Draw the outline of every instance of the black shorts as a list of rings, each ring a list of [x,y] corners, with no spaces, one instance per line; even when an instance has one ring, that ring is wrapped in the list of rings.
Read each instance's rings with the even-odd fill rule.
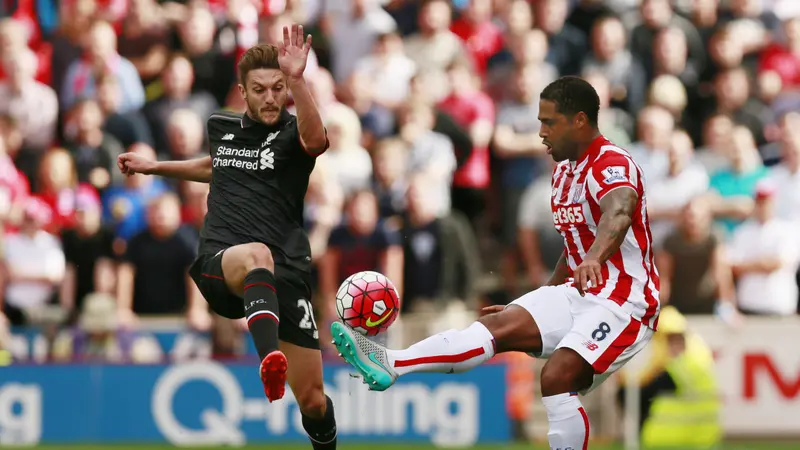
[[[279,304],[279,339],[304,348],[319,349],[318,331],[311,301],[311,285],[310,274],[283,264],[275,263],[276,292]],[[216,254],[202,254],[197,257],[190,268],[189,273],[200,291],[214,312],[221,316],[231,319],[239,319],[245,316],[244,300],[229,290],[223,276],[221,263],[223,251]]]

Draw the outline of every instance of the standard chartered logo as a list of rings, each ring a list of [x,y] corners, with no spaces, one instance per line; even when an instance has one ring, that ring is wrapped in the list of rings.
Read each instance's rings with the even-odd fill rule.
[[[231,167],[248,170],[259,170],[274,169],[274,153],[271,148],[255,149],[240,149],[223,146],[219,146],[213,158],[213,167]]]
[[[251,398],[245,397],[238,379],[224,366],[212,361],[202,361],[173,366],[166,370],[154,387],[152,395],[152,414],[157,428],[170,443],[181,446],[222,445],[244,445],[247,439],[241,425],[247,421],[261,421],[270,436],[285,436],[290,433],[299,437],[305,435],[299,410],[290,390],[282,400],[271,404],[261,394]],[[369,435],[374,434],[402,436],[408,434],[428,436],[437,445],[471,445],[476,442],[480,431],[479,414],[479,396],[476,385],[443,382],[434,388],[417,383],[399,383],[386,392],[369,392],[359,379],[352,378],[347,370],[338,370],[332,377],[333,384],[325,383],[325,390],[336,406],[339,434]],[[187,383],[205,382],[217,390],[222,400],[221,407],[210,398],[211,405],[194,409],[175,402],[176,395]],[[182,421],[195,422],[199,414],[200,428],[190,428]],[[252,383],[259,384],[257,374],[253,372]],[[196,404],[198,396],[192,395],[191,404]],[[259,439],[265,436],[258,432]]]

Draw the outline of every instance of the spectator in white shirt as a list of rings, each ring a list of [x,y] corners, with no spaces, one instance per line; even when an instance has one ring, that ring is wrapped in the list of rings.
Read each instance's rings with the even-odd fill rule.
[[[355,71],[367,78],[372,88],[371,94],[374,102],[381,106],[392,109],[397,106],[408,97],[410,90],[410,82],[416,72],[417,67],[413,60],[405,54],[402,38],[397,33],[387,33],[378,37],[375,43],[374,51],[357,62]]]
[[[57,237],[43,230],[43,225],[51,221],[51,209],[45,202],[35,197],[30,197],[25,204],[22,222],[18,233],[5,235],[5,243],[4,268],[7,275],[5,294],[4,312],[12,324],[21,325],[28,323],[31,315],[44,308],[56,299],[56,288],[63,280],[66,266],[64,253]]]
[[[342,82],[348,77],[359,62],[359,60],[370,53],[378,37],[386,33],[393,32],[397,27],[393,18],[381,6],[376,0],[352,0],[346,9],[338,10],[329,10],[326,18],[327,32],[331,50],[331,59],[333,76],[338,82]]]
[[[318,163],[329,167],[336,182],[342,188],[344,196],[348,196],[356,191],[368,188],[371,182],[373,169],[369,152],[360,145],[362,132],[360,121],[356,113],[350,108],[339,103],[325,119],[330,146],[328,150],[318,158]]]
[[[675,131],[673,135],[671,145],[668,152],[669,162],[668,173],[664,177],[655,179],[648,184],[648,212],[651,223],[651,229],[654,243],[658,248],[664,240],[674,229],[683,209],[691,199],[706,192],[709,186],[709,177],[704,168],[693,159],[694,151],[691,139],[685,131]]]
[[[774,181],[778,189],[776,200],[776,213],[778,218],[789,221],[800,227],[800,112],[790,112],[782,119],[781,139],[779,143],[781,158],[781,163],[773,167],[771,171],[771,177]]]
[[[738,278],[737,289],[738,304],[743,313],[762,315],[792,315],[796,313],[798,304],[798,288],[795,278],[799,260],[796,229],[790,223],[775,217],[775,196],[777,189],[772,180],[762,180],[757,186],[755,195],[756,205],[752,218],[741,225],[735,231],[730,247],[730,253],[734,275]]]
[[[426,194],[436,199],[431,201],[436,205],[437,217],[443,217],[449,214],[451,209],[451,189],[453,174],[456,167],[456,161],[452,142],[445,135],[432,131],[435,119],[433,107],[426,103],[416,102],[403,109],[400,114],[400,136],[410,147],[406,170],[409,175],[413,174],[425,177],[430,187]]]

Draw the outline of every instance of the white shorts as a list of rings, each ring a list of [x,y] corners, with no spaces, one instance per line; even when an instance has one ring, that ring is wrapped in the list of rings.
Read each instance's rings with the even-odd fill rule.
[[[540,331],[543,345],[541,354],[530,354],[534,357],[548,359],[558,348],[569,348],[575,351],[593,366],[595,372],[593,384],[582,393],[587,393],[594,389],[620,368],[649,343],[654,331],[632,317],[614,302],[588,293],[584,297],[570,284],[556,286],[545,286],[522,296],[508,305],[520,306],[529,312],[537,324]]]

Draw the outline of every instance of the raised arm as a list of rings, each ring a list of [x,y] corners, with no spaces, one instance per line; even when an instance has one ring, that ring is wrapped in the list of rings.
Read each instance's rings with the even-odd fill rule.
[[[192,181],[209,183],[211,181],[212,165],[212,161],[210,156],[195,159],[180,161],[154,161],[136,153],[129,152],[119,156],[117,161],[119,170],[126,175],[133,175],[137,173],[148,175],[156,175],[171,178]]]
[[[320,114],[304,78],[304,73],[309,52],[311,48],[311,36],[304,37],[303,26],[295,24],[290,29],[284,26],[283,35],[283,41],[279,47],[279,55],[278,59],[281,69],[287,77],[287,83],[295,104],[298,128],[301,144],[309,154],[316,155],[323,153],[327,149],[328,143],[322,119]]]

